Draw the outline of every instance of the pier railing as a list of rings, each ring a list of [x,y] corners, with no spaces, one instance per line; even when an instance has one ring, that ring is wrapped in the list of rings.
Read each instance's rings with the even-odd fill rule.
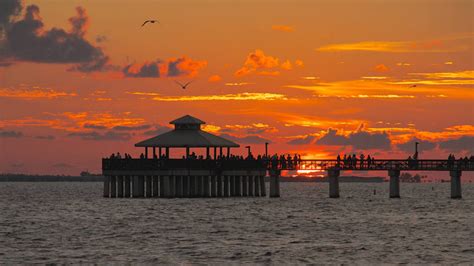
[[[466,171],[474,171],[474,161],[470,160],[391,160],[352,161],[348,162],[334,160],[314,160],[310,159],[298,160],[214,160],[188,159],[102,159],[102,166],[103,170],[156,170],[183,169],[197,169],[244,170],[256,169],[295,170],[345,170],[366,171],[389,170],[436,171],[449,171],[453,170]]]

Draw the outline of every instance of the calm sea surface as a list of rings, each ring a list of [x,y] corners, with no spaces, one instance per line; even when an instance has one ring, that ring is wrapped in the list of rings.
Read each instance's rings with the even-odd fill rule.
[[[150,263],[185,264],[208,263],[381,263],[474,263],[474,184],[463,184],[463,200],[449,200],[449,184],[401,184],[401,199],[388,199],[388,184],[355,184],[341,183],[341,199],[328,199],[327,184],[303,183],[282,183],[282,197],[278,199],[260,198],[194,199],[107,199],[102,197],[102,183],[33,183],[0,183],[0,264],[29,263]],[[373,195],[374,188],[378,194]]]

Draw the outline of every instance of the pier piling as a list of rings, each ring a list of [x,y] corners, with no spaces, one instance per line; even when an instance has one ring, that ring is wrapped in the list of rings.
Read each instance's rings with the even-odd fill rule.
[[[126,198],[130,198],[131,196],[131,177],[128,175],[127,174],[124,178],[124,197]]]
[[[229,176],[224,176],[223,189],[224,187],[224,197],[229,197],[230,195],[229,186],[230,180]]]
[[[270,192],[269,196],[272,197],[280,197],[280,177],[281,171],[279,170],[270,170]]]
[[[339,180],[340,170],[336,169],[330,169],[328,170],[329,188],[329,197],[332,198],[338,198],[340,197],[339,192]]]
[[[114,176],[111,176],[110,179],[110,186],[111,196],[109,197],[114,198],[117,196],[116,193],[116,178],[118,177]]]
[[[117,176],[117,197],[121,198],[123,197],[124,185],[124,177],[122,176]]]
[[[400,174],[400,170],[389,170],[388,173],[390,178],[390,182],[389,189],[390,190],[389,194],[390,198],[400,198],[400,178],[399,180]]]
[[[104,177],[104,181],[103,196],[106,197],[110,197],[110,176],[106,176]]]
[[[254,196],[254,176],[250,175],[248,177],[248,196]]]
[[[260,184],[260,196],[265,197],[266,195],[265,177],[266,176],[261,175],[263,176],[259,176]]]
[[[451,172],[450,170],[451,184],[451,198],[454,199],[461,199],[462,197],[461,183],[461,179],[462,171],[458,170],[452,170]]]
[[[150,176],[145,176],[145,182],[146,186],[145,184],[146,190],[146,197],[148,198],[152,197],[152,177]]]

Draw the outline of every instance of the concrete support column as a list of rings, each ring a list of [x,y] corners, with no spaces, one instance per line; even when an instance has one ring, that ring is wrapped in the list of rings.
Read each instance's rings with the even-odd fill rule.
[[[104,176],[104,183],[103,196],[106,197],[110,197],[110,178],[111,180],[110,176]]]
[[[168,176],[170,184],[169,186],[170,188],[170,197],[176,197],[176,176],[172,175],[171,175],[169,176]]]
[[[160,197],[165,197],[165,189],[166,191],[165,187],[164,182],[165,184],[165,176],[159,176],[159,181],[160,179],[159,184],[160,182],[159,187],[159,191],[160,191],[159,193]]]
[[[331,170],[328,170],[329,190],[329,197],[332,198],[339,198],[339,180],[340,170],[333,169],[329,169]]]
[[[181,198],[179,197],[183,197],[183,189],[184,191],[183,184],[183,176],[176,176],[175,179],[175,196]]]
[[[152,176],[145,176],[145,184],[146,194],[145,194],[147,198],[151,198],[152,196]]]
[[[223,196],[225,197],[229,197],[230,195],[229,186],[230,180],[229,176],[224,176],[223,179],[223,192],[224,192]]]
[[[254,196],[254,176],[247,176],[248,180],[248,196]]]
[[[133,179],[133,197],[136,198],[144,197],[144,176],[134,176]]]
[[[239,197],[242,196],[241,191],[241,176],[235,176],[235,196]]]
[[[191,177],[187,176],[182,176],[183,190],[183,197],[190,197],[190,187],[189,178]]]
[[[160,193],[161,191],[160,197],[165,198],[170,198],[172,197],[171,190],[171,186],[170,177],[168,176],[160,176],[160,189],[161,187]]]
[[[243,197],[247,197],[248,195],[248,176],[245,176],[245,175],[241,177],[242,179],[242,195]]]
[[[462,171],[458,170],[452,170],[454,171],[450,171],[451,183],[451,198],[454,199],[461,199],[462,197],[461,183],[461,179]]]
[[[191,176],[189,177],[190,181],[189,179],[190,185],[189,187],[190,191],[190,195],[188,196],[192,197],[196,197],[197,195],[197,186],[196,181],[197,177],[195,176]]]
[[[124,184],[124,177],[122,176],[117,176],[117,197],[122,198],[123,196],[124,186],[123,188]]]
[[[236,196],[235,181],[235,176],[230,176],[230,196],[232,197]]]
[[[260,182],[260,196],[261,196],[265,197],[266,195],[265,177],[266,176],[261,175],[263,176],[259,176]]]
[[[209,180],[210,182],[210,178],[207,174],[206,176],[203,176],[203,195],[201,196],[206,197],[210,197],[210,184]]]
[[[152,177],[153,181],[153,185],[152,190],[153,197],[159,197],[159,178],[158,176],[154,176]]]
[[[197,189],[197,195],[195,196],[199,197],[202,197],[203,193],[203,177],[201,176],[196,176],[197,186],[196,185]]]
[[[259,176],[254,176],[254,196],[261,196],[260,193],[260,183]]]
[[[125,176],[124,179],[124,197],[126,198],[130,198],[131,196],[131,176]]]
[[[221,176],[217,176],[216,179],[217,195],[217,197],[222,197],[224,196],[223,189],[223,177]]]
[[[111,190],[110,196],[111,198],[115,198],[117,196],[116,193],[116,178],[118,177],[114,176],[111,176],[110,183],[110,192]]]
[[[389,191],[390,189],[389,194],[390,198],[400,198],[400,179],[399,181],[400,174],[400,170],[389,170],[388,173],[390,178]]]
[[[217,195],[216,180],[216,176],[212,175],[210,178],[210,184],[211,182],[210,187],[211,188],[210,195],[212,197],[216,197]]]
[[[280,197],[280,177],[281,171],[279,170],[270,170],[270,197]]]

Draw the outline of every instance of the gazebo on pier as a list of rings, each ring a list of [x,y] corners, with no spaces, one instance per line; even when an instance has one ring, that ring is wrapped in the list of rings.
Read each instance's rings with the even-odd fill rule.
[[[186,158],[189,158],[191,148],[206,148],[206,158],[211,157],[210,148],[213,148],[214,159],[218,158],[217,151],[219,147],[219,155],[223,156],[223,148],[227,148],[226,152],[228,158],[230,155],[230,149],[240,147],[240,145],[231,141],[204,131],[201,129],[201,125],[206,123],[203,121],[188,114],[169,123],[175,125],[175,129],[135,144],[136,147],[145,147],[145,158],[148,158],[148,148],[151,147],[153,152],[153,158],[159,158],[163,157],[162,150],[164,147],[166,158],[169,158],[170,153],[170,148],[186,148]],[[156,148],[158,148],[158,156],[156,153]]]

